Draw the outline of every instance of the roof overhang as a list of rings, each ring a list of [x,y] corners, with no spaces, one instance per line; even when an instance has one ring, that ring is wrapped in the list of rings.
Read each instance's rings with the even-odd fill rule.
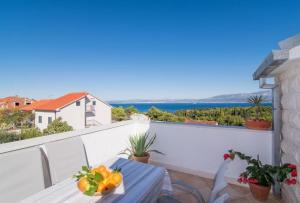
[[[272,77],[271,73],[280,66],[291,58],[290,54],[290,50],[294,48],[295,47],[300,45],[300,34],[295,36],[294,36],[280,42],[279,43],[280,50],[272,50],[272,52],[268,55],[257,69],[253,74],[253,78],[254,80],[258,80],[262,78]]]

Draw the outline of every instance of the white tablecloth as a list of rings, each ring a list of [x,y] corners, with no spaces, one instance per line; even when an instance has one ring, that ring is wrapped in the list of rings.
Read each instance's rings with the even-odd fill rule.
[[[91,197],[83,194],[77,189],[77,184],[75,180],[71,178],[61,182],[40,192],[29,197],[21,201],[23,203],[55,203],[65,202],[70,203],[103,202],[120,202],[124,203],[147,202],[151,203],[156,201],[162,189],[164,181],[165,175],[165,169],[148,164],[144,164],[129,160],[120,158],[116,158],[105,163],[106,166],[110,166],[111,170],[117,166],[122,168],[123,179],[123,183],[113,192],[103,197],[101,196],[95,196]]]

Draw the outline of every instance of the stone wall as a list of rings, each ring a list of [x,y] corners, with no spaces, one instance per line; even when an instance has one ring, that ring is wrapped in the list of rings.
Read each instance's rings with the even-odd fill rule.
[[[281,144],[282,156],[281,160],[283,164],[284,163],[289,162],[297,165],[299,173],[300,165],[300,64],[290,67],[280,74],[277,79],[279,80],[282,94],[281,102],[282,108],[282,140]],[[300,190],[299,177],[298,182],[296,186],[289,186],[283,183],[282,190],[283,203],[296,203],[300,202]]]

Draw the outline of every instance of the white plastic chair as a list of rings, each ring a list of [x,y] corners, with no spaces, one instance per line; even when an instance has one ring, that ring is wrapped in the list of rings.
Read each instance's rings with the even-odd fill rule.
[[[214,178],[213,188],[212,189],[209,195],[209,197],[207,202],[204,200],[203,196],[199,191],[198,189],[193,186],[188,184],[181,180],[177,180],[171,184],[173,186],[188,193],[189,193],[194,196],[198,203],[224,203],[228,198],[229,200],[229,195],[228,193],[220,194],[226,187],[228,185],[226,181],[225,180],[225,174],[231,161],[232,160],[228,159],[224,161],[223,161],[218,170]],[[173,194],[164,194],[159,198],[158,203],[178,203],[179,201],[175,198]]]
[[[81,166],[88,165],[87,162],[86,155],[83,143],[80,137],[71,138],[59,141],[45,144],[46,153],[48,158],[49,165],[52,184],[55,184],[61,181],[71,177],[76,173],[81,170]]]
[[[209,196],[208,203],[214,203],[215,200],[219,197],[219,193],[228,185],[225,179],[225,174],[228,168],[229,164],[232,161],[229,159],[225,160],[224,160],[220,166],[214,178],[213,188],[212,189]],[[229,197],[228,193],[226,196],[228,196],[227,199],[223,200],[226,201]]]
[[[26,149],[0,154],[0,181],[1,179],[0,188],[0,202],[3,203],[17,202],[25,198],[46,188],[50,181],[50,177],[44,172],[43,159],[41,151],[39,147],[34,147]]]

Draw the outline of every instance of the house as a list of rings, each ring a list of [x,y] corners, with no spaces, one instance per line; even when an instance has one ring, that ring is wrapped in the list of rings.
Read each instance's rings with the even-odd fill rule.
[[[272,52],[270,53],[261,64],[253,75],[254,80],[260,80],[260,87],[266,89],[272,89],[273,95],[273,140],[274,164],[279,165],[282,163],[288,162],[293,163],[300,167],[300,106],[300,35],[297,35],[279,42],[279,49],[270,51]],[[283,198],[282,202],[287,203],[293,203],[300,202],[300,185],[298,180],[296,186],[292,187],[283,184],[281,189]],[[280,192],[279,184],[276,192]]]
[[[82,129],[87,127],[94,126],[109,124],[111,123],[111,106],[92,95],[86,92],[78,92],[74,93],[70,93],[55,99],[49,100],[41,100],[33,103],[32,105],[22,108],[22,110],[29,111],[33,111],[35,115],[35,126],[42,130],[46,128],[52,121],[58,118],[62,118],[62,120],[67,122],[71,126],[75,129]]]
[[[0,109],[17,109],[26,106],[31,105],[34,101],[33,99],[25,98],[26,97],[12,96],[8,96],[10,97],[0,98]]]

